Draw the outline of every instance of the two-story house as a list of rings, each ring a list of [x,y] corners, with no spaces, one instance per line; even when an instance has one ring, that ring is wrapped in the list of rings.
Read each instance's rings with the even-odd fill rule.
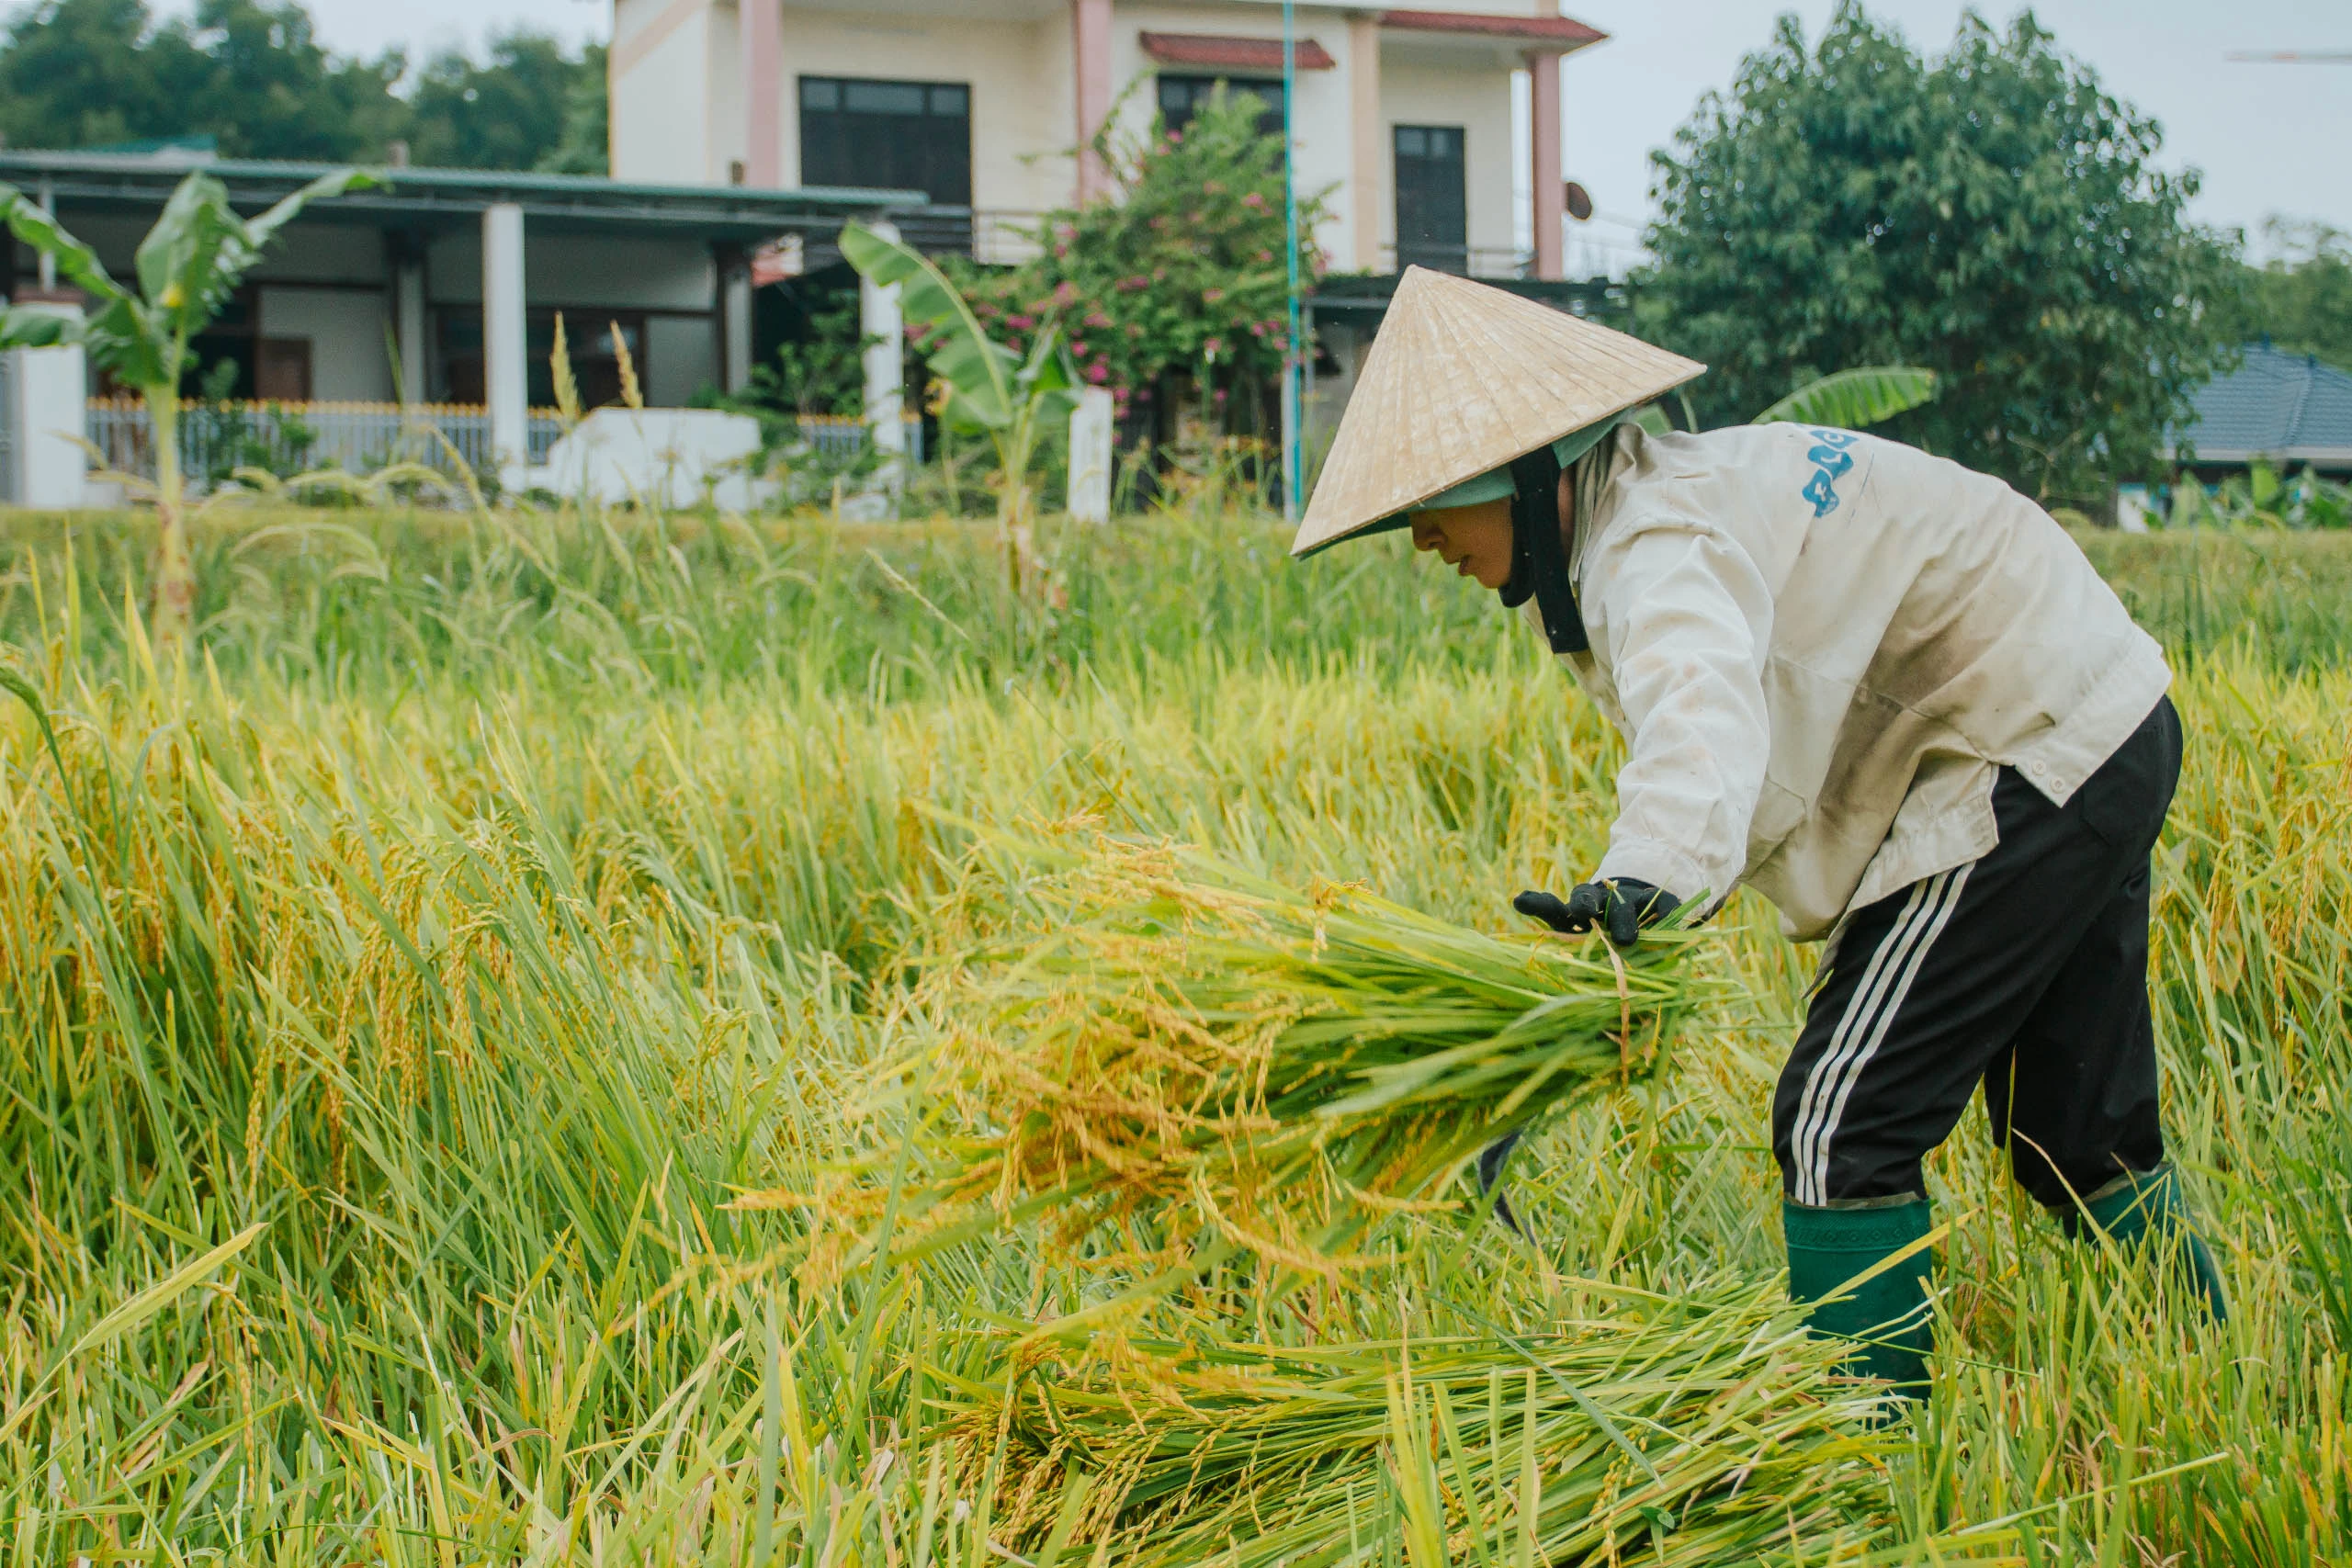
[[[1104,175],[1085,148],[1104,125],[1138,132],[1156,112],[1178,127],[1219,81],[1260,96],[1277,122],[1284,90],[1280,0],[616,0],[610,62],[613,173],[623,181],[918,189],[970,227],[967,242],[985,259],[1008,259],[1023,218],[1094,194]],[[1495,276],[1560,277],[1563,254],[1559,61],[1605,36],[1558,12],[1557,0],[1419,0],[1419,8],[1303,3],[1294,12],[1295,166],[1302,188],[1329,192],[1329,219],[1316,238],[1338,271],[1389,273],[1410,262]],[[1513,76],[1525,73],[1528,115],[1515,132]],[[1514,165],[1532,168],[1532,195],[1515,198]]]

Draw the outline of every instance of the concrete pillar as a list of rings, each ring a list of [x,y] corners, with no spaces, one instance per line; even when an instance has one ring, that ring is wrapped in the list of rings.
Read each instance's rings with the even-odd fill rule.
[[[426,284],[424,257],[420,252],[398,254],[394,263],[394,337],[398,354],[399,394],[405,406],[430,400],[426,386]]]
[[[1536,50],[1526,56],[1531,80],[1532,160],[1532,228],[1536,277],[1555,281],[1563,276],[1565,202],[1561,134],[1560,53]]]
[[[1113,100],[1112,64],[1112,0],[1069,0],[1073,37],[1077,143],[1080,148],[1076,196],[1080,204],[1110,195],[1108,171],[1089,146],[1108,118]]]
[[[1110,514],[1114,443],[1114,400],[1109,389],[1093,386],[1083,390],[1069,420],[1067,505],[1074,521],[1097,524],[1108,523]]]
[[[860,316],[862,334],[872,340],[864,352],[864,416],[876,448],[887,457],[886,481],[894,488],[903,480],[904,434],[902,409],[905,375],[905,337],[899,285],[878,287],[871,277],[860,275]],[[895,242],[900,237],[894,224],[876,222],[870,228],[882,237]]]
[[[747,390],[751,378],[753,344],[752,322],[752,288],[749,258],[739,252],[721,254],[718,265],[720,282],[721,363],[724,389],[732,394]]]
[[[1348,21],[1348,65],[1350,78],[1351,175],[1354,196],[1354,265],[1359,271],[1376,272],[1381,268],[1384,231],[1389,208],[1393,155],[1383,116],[1379,21],[1377,14],[1352,15]]]
[[[88,458],[79,443],[88,428],[85,351],[77,344],[47,348],[12,350],[14,390],[11,437],[17,472],[17,494],[12,499],[28,507],[63,509],[86,505]],[[77,318],[83,313],[79,296],[37,290],[19,292],[14,303],[27,311]]]
[[[527,310],[525,284],[523,211],[519,204],[502,202],[487,206],[482,218],[482,299],[484,381],[492,450],[501,485],[513,492],[524,488],[528,457],[527,367]]]
[[[37,287],[44,293],[56,289],[55,257],[44,250],[39,254],[37,264]],[[54,219],[55,207],[53,179],[44,175],[38,184],[38,204],[43,213]],[[13,236],[6,243],[14,244]]]
[[[739,39],[745,124],[744,185],[771,189],[784,184],[781,174],[782,110],[780,99],[783,73],[779,0],[741,0],[739,6]]]

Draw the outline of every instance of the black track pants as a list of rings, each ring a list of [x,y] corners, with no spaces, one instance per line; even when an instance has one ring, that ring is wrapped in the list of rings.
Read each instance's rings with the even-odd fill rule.
[[[1951,1134],[1981,1078],[1996,1145],[2007,1145],[2018,1181],[2041,1204],[2064,1209],[2129,1171],[2150,1171],[2164,1160],[2147,977],[2151,853],[2177,781],[2182,746],[2178,716],[2167,698],[2061,808],[2011,770],[2002,768],[1993,795],[2000,842],[1979,861],[1926,879],[1851,914],[1826,958],[1802,1032],[1775,1091],[1774,1145],[1788,1199],[1810,1206],[1859,1203],[1924,1192],[1920,1159]]]

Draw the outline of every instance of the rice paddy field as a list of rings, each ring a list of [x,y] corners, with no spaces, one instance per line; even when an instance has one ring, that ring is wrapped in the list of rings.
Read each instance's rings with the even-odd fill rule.
[[[2234,1298],[2220,1325],[2120,1261],[2070,1244],[2008,1183],[1974,1112],[1929,1167],[1943,1258],[1933,1398],[1887,1425],[1784,1302],[1766,1108],[1814,961],[1745,896],[1681,949],[1687,1010],[1667,1053],[1543,1120],[1511,1168],[1528,1241],[1485,1219],[1462,1182],[1357,1224],[1344,1269],[1217,1244],[1173,1253],[1118,1206],[941,1228],[895,1246],[927,1170],[916,1131],[944,1117],[1001,1153],[1006,1130],[909,1065],[971,1022],[958,944],[1070,920],[1001,845],[1042,839],[1198,852],[1271,886],[1357,889],[1479,933],[1513,933],[1512,892],[1573,884],[1602,847],[1618,742],[1487,595],[1413,565],[1394,540],[1293,566],[1266,519],[1196,511],[1056,535],[1046,592],[1012,601],[985,536],[958,524],[842,526],[661,516],[218,513],[200,537],[202,635],[186,662],[153,658],[132,615],[149,542],[131,516],[0,520],[0,1562],[200,1565],[1302,1565],[1849,1563],[2327,1564],[2352,1559],[2352,540],[2309,535],[2096,536],[2085,547],[2176,656],[2188,763],[2156,870],[2155,995],[2174,1144]],[[1246,1212],[1196,1182],[1202,1235],[1260,1235],[1298,1196],[1262,1164]]]

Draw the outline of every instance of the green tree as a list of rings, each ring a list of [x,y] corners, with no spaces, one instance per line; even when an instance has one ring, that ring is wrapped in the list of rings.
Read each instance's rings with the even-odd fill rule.
[[[609,103],[605,45],[589,44],[571,68],[560,134],[556,144],[539,156],[534,166],[542,172],[598,176],[609,172]]]
[[[1012,273],[974,279],[975,303],[984,323],[1018,344],[1048,321],[1059,324],[1086,381],[1110,388],[1123,413],[1130,399],[1172,371],[1189,373],[1204,387],[1258,388],[1280,374],[1287,340],[1284,188],[1282,138],[1258,129],[1263,106],[1253,94],[1220,92],[1177,134],[1157,123],[1140,141],[1122,141],[1106,133],[1099,144],[1116,194],[1081,208],[1048,212],[1038,225],[1039,256]],[[1322,274],[1323,261],[1308,238],[1323,213],[1318,197],[1301,204],[1302,275],[1310,281]]]
[[[192,17],[159,22],[145,0],[42,0],[17,15],[0,36],[0,135],[18,147],[82,148],[134,139],[209,134],[224,155],[334,162],[379,159],[392,140],[406,140],[416,163],[591,174],[605,168],[605,51],[593,44],[575,56],[548,36],[522,31],[494,39],[486,63],[452,52],[440,54],[410,82],[407,58],[396,50],[368,59],[337,56],[318,42],[309,13],[298,0],[199,0]]]
[[[338,58],[317,42],[308,13],[298,4],[260,5],[252,0],[201,0],[193,16],[159,24],[144,0],[45,0],[16,16],[0,42],[0,129],[12,145],[74,149],[130,139],[209,133],[227,155],[329,160],[377,154],[409,112],[392,90],[407,67],[398,51],[369,60]]]
[[[2275,346],[2295,353],[2314,355],[2352,371],[2352,235],[2320,222],[2290,220],[2274,217],[2265,223],[2265,235],[2273,258],[2260,266],[2247,266],[2243,310],[2229,318],[2235,335],[2245,342],[2267,337]]]
[[[2091,70],[2061,52],[2029,13],[1997,34],[1972,12],[1941,58],[1927,62],[1847,0],[1811,50],[1794,17],[1782,17],[1770,47],[1747,58],[1728,96],[1709,95],[1669,151],[1654,154],[1660,214],[1647,239],[1657,262],[1643,292],[1662,339],[1714,367],[1691,391],[1706,423],[1737,421],[1815,376],[1854,365],[1905,364],[1938,372],[1938,398],[1895,422],[1897,432],[2047,499],[2089,499],[2110,479],[2147,472],[2160,461],[2162,433],[2229,351],[2219,316],[2237,287],[2233,241],[2186,220],[2198,175],[2157,171],[2158,124],[2102,91]]]
[[[602,50],[594,51],[593,62],[569,56],[559,40],[543,33],[518,30],[492,39],[487,62],[478,62],[455,51],[437,55],[424,70],[413,96],[409,139],[413,161],[424,165],[529,170],[563,147],[574,84],[587,75],[601,93],[604,78]]]

